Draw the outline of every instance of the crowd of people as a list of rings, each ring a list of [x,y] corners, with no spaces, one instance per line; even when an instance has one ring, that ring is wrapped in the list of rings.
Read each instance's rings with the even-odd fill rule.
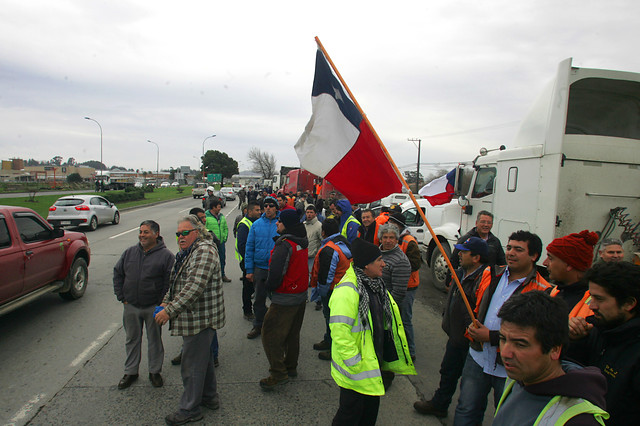
[[[482,423],[492,390],[496,425],[559,424],[637,424],[640,415],[640,266],[625,262],[621,240],[601,239],[588,230],[554,239],[546,245],[547,258],[538,266],[544,245],[538,236],[526,230],[513,232],[504,245],[492,232],[494,214],[482,210],[476,217],[476,226],[458,241],[451,259],[455,269],[443,314],[442,327],[448,337],[440,368],[440,381],[432,398],[416,401],[413,408],[420,414],[445,418],[459,384],[459,394],[453,425],[477,425]],[[420,248],[398,206],[383,209],[378,215],[342,199],[314,200],[313,194],[272,194],[250,188],[240,196],[240,214],[234,222],[235,256],[241,269],[243,318],[252,323],[246,338],[260,338],[270,371],[258,384],[265,392],[284,385],[297,374],[301,330],[308,301],[314,303],[325,319],[322,340],[312,345],[321,360],[330,361],[331,376],[340,389],[333,425],[375,425],[381,398],[390,387],[396,374],[414,375],[417,355],[412,316],[422,263]],[[228,224],[217,199],[210,193],[204,209],[194,208],[176,224],[179,252],[174,256],[165,246],[157,223],[148,219],[139,225],[139,243],[127,249],[114,267],[114,292],[124,307],[123,321],[126,334],[124,375],[117,387],[124,390],[138,379],[143,328],[147,329],[149,380],[154,387],[163,387],[161,372],[164,354],[160,328],[168,322],[172,335],[183,337],[182,351],[171,362],[180,365],[184,389],[177,411],[165,417],[167,425],[178,425],[203,419],[202,408],[219,409],[215,372],[218,361],[217,330],[226,324],[222,284],[231,281],[225,274]],[[592,264],[598,243],[597,261]]]

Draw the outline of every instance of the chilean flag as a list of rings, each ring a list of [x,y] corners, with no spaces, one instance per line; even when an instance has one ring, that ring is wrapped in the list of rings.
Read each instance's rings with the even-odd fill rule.
[[[428,200],[431,205],[435,206],[448,203],[452,200],[454,194],[455,176],[455,168],[445,175],[430,182],[419,190],[419,194]]]
[[[371,202],[385,197],[394,192],[401,192],[402,184],[369,126],[332,71],[321,50],[317,50],[316,65],[312,94],[312,116],[303,133],[294,146],[302,168],[327,179],[353,204]]]

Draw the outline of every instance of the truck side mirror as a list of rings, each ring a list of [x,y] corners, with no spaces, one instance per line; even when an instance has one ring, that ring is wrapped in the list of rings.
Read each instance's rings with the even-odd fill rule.
[[[471,215],[473,214],[473,207],[470,203],[466,196],[460,196],[458,199],[458,203],[461,207],[461,209],[464,214]]]

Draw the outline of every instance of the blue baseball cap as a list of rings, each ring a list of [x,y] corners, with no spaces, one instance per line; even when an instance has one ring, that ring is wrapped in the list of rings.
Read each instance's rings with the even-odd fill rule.
[[[489,254],[489,250],[488,245],[483,239],[476,237],[471,237],[461,244],[455,244],[455,248],[461,251],[470,251],[477,254],[481,255],[483,257],[487,257]]]

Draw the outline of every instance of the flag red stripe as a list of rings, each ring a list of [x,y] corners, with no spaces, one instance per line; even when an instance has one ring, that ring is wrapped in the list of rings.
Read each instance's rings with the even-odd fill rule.
[[[326,176],[326,179],[334,185],[352,204],[372,202],[395,192],[401,192],[402,185],[389,161],[382,150],[371,130],[364,120],[360,124],[360,135],[352,148],[333,168]]]

